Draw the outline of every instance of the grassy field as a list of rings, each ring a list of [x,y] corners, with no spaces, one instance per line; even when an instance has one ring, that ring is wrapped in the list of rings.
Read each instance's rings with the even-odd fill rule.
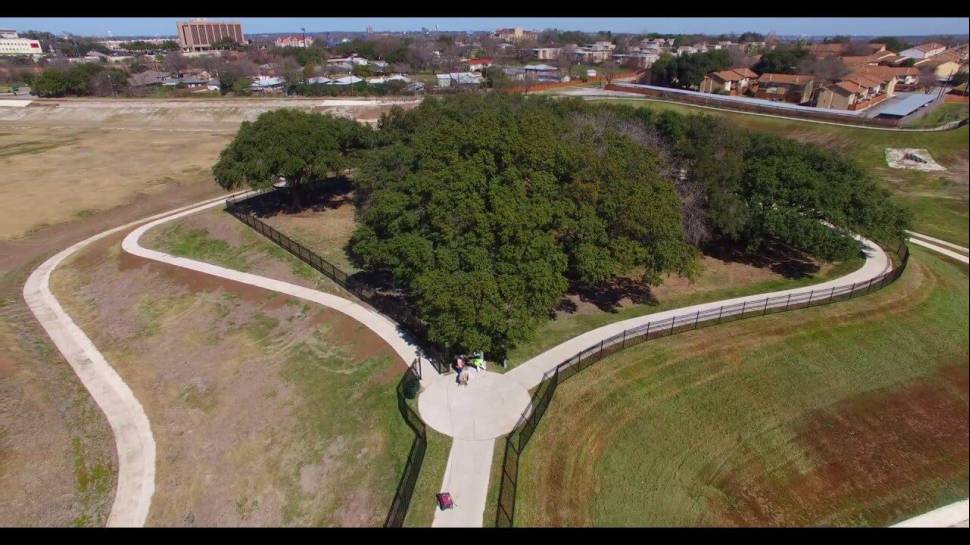
[[[540,353],[584,332],[592,330],[607,324],[648,314],[700,303],[771,291],[775,291],[823,282],[846,274],[862,266],[864,260],[859,257],[842,263],[822,265],[818,272],[806,274],[797,278],[788,278],[765,270],[734,263],[729,264],[708,258],[704,260],[707,266],[695,283],[691,285],[676,279],[668,279],[669,288],[663,285],[659,287],[657,299],[649,303],[632,304],[611,312],[588,309],[584,312],[558,313],[556,319],[544,323],[532,340],[516,346],[509,354],[509,370]]]
[[[950,103],[942,105],[923,117],[908,125],[907,128],[935,127],[946,123],[960,120],[970,116],[970,109],[967,104]]]
[[[662,102],[632,99],[628,100],[609,100],[608,103],[623,103],[660,111],[671,110],[683,113],[701,113],[725,117],[743,128],[811,142],[847,153],[852,156],[882,179],[900,204],[911,209],[914,214],[914,230],[966,246],[970,241],[970,196],[968,190],[968,149],[970,134],[968,126],[949,131],[935,132],[897,132],[845,127],[712,110]],[[885,148],[926,148],[936,161],[947,168],[946,172],[924,172],[888,168],[885,158]]]
[[[223,133],[217,134],[138,131],[104,131],[95,129],[47,128],[11,129],[0,125],[0,222],[0,239],[14,239],[22,237],[32,231],[124,204],[145,194],[159,193],[174,186],[201,183],[212,179],[209,169],[233,135]],[[25,205],[41,202],[45,206],[31,206],[30,213],[23,213]]]
[[[408,513],[404,523],[405,527],[431,527],[437,507],[436,494],[440,492],[450,450],[453,439],[427,427],[428,444],[425,456],[412,498]]]
[[[391,349],[367,328],[337,312],[274,293],[142,260],[120,252],[118,235],[79,253],[54,272],[52,284],[59,301],[129,384],[150,418],[158,449],[157,486],[147,524],[163,526],[230,525],[257,526],[379,526],[384,522],[413,437],[398,412],[394,388],[405,367]]]
[[[262,275],[343,296],[349,295],[343,288],[224,211],[219,206],[160,226],[147,232],[141,241],[142,245],[182,257],[186,257],[246,272]]]
[[[759,525],[887,525],[968,496],[968,268],[915,248],[908,269],[898,282],[875,294],[843,303],[742,321],[654,341],[616,354],[561,386],[521,461],[517,525],[658,525],[662,526]]]
[[[360,270],[352,265],[347,253],[346,249],[356,225],[352,191],[337,195],[332,195],[324,202],[318,202],[310,209],[294,213],[280,213],[260,218],[268,224],[299,242],[348,274],[356,273]]]

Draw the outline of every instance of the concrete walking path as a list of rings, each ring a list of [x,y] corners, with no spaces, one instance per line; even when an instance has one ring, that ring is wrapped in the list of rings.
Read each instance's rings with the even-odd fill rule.
[[[450,492],[455,503],[452,509],[446,510],[436,509],[432,527],[482,527],[489,483],[489,476],[491,471],[495,439],[485,439],[479,440],[454,438],[449,455],[441,490]]]
[[[407,365],[417,357],[419,352],[392,320],[359,303],[306,287],[148,249],[139,244],[140,237],[151,228],[223,204],[223,197],[166,212],[112,229],[78,243],[52,257],[34,271],[23,288],[26,302],[107,416],[114,433],[119,461],[118,487],[108,526],[142,526],[146,519],[154,490],[155,446],[147,416],[129,388],[57,302],[49,288],[50,274],[59,263],[85,246],[110,234],[141,224],[122,240],[123,251],[148,259],[307,300],[338,311],[365,325],[389,344]],[[530,404],[529,390],[540,383],[544,374],[582,350],[625,330],[665,321],[669,324],[671,317],[754,301],[764,302],[765,298],[820,293],[865,283],[891,269],[891,262],[883,250],[870,241],[859,237],[867,261],[860,269],[840,278],[812,286],[730,299],[664,311],[611,324],[580,335],[533,358],[504,375],[475,371],[468,387],[457,386],[453,375],[439,375],[426,359],[421,361],[422,391],[418,401],[419,411],[429,426],[454,438],[441,489],[452,493],[456,507],[447,511],[436,510],[433,526],[482,527],[495,439],[509,433]],[[773,303],[765,308],[783,306]]]
[[[912,237],[919,238],[962,252],[966,254],[970,253],[970,249],[962,246],[936,238],[923,234],[907,230],[906,233]]]
[[[929,242],[913,237],[909,238],[909,242],[913,243],[917,245],[931,250],[966,264],[970,264],[970,257],[967,256]]]
[[[51,257],[34,270],[25,283],[23,295],[29,308],[103,412],[113,432],[118,462],[118,479],[113,504],[107,520],[107,527],[134,527],[143,526],[147,517],[154,490],[156,447],[147,415],[131,390],[88,337],[62,308],[50,288],[50,277],[54,269],[66,259],[93,242],[141,223],[173,213],[170,211],[113,228],[79,242]]]
[[[834,288],[847,288],[855,284],[868,282],[891,269],[891,262],[887,254],[874,242],[857,237],[862,244],[866,260],[864,265],[855,271],[839,278],[818,284],[797,288],[768,293],[763,293],[689,306],[646,315],[606,325],[575,337],[532,358],[504,375],[516,381],[526,390],[530,390],[539,384],[545,374],[567,359],[599,342],[633,328],[645,327],[649,324],[665,323],[669,327],[671,317],[714,310],[723,306],[736,305],[743,305],[748,302],[763,302],[767,296],[775,298],[817,293],[824,296]],[[778,304],[774,304],[767,308],[784,307],[784,299]]]
[[[141,246],[139,240],[145,232],[159,225],[211,208],[224,205],[224,198],[216,202],[204,204],[154,220],[139,227],[126,236],[122,243],[122,249],[133,255],[241,283],[284,294],[316,303],[338,311],[361,323],[380,337],[398,354],[406,365],[410,365],[418,355],[417,349],[406,337],[393,321],[379,313],[351,300],[310,288],[182,257],[177,257]],[[421,377],[430,377],[438,374],[430,363],[422,357],[421,364]]]
[[[737,304],[743,312],[745,302],[756,301],[763,303],[766,297],[777,297],[778,301],[767,308],[783,307],[787,296],[818,294],[827,297],[835,289],[844,288],[843,294],[854,285],[861,285],[891,270],[892,264],[887,254],[875,243],[861,237],[855,237],[860,241],[866,260],[863,266],[851,273],[837,279],[815,285],[769,293],[764,293],[679,308],[609,324],[577,336],[534,357],[503,375],[488,373],[478,376],[472,371],[472,381],[468,387],[457,386],[453,374],[430,379],[421,394],[418,405],[422,419],[435,430],[455,438],[448,460],[448,467],[456,469],[446,472],[441,491],[451,492],[456,502],[455,508],[445,512],[437,511],[433,526],[451,526],[459,523],[464,526],[479,527],[483,525],[482,514],[490,476],[490,468],[486,467],[476,472],[471,471],[472,461],[465,460],[471,449],[470,442],[496,439],[510,432],[524,412],[531,410],[528,392],[542,381],[544,374],[579,352],[628,329],[664,322],[669,326],[671,317],[717,309],[722,306]]]
[[[897,528],[925,528],[958,527],[966,528],[970,527],[970,500],[962,500],[901,522],[891,526]]]

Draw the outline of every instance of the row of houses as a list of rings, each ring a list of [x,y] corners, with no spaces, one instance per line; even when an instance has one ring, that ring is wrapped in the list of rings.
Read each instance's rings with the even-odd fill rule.
[[[740,44],[729,41],[719,41],[715,43],[701,42],[691,45],[674,46],[674,39],[642,39],[638,45],[628,47],[625,53],[615,53],[615,44],[603,41],[581,46],[553,47],[540,47],[531,49],[532,57],[536,60],[543,61],[558,60],[567,51],[571,52],[574,61],[589,64],[598,64],[612,59],[619,64],[641,68],[648,68],[659,59],[662,54],[667,53],[677,56],[731,48],[741,48],[745,50],[760,47],[773,47],[763,42],[751,42]]]
[[[900,77],[905,81],[913,75],[910,68],[879,67],[879,69],[859,70],[830,85],[824,85],[811,75],[766,73],[759,75],[746,68],[734,69],[716,72],[707,75],[701,85],[701,92],[734,95],[748,95],[756,98],[802,105],[814,105],[818,107],[845,110],[859,110],[867,108],[893,96]]]
[[[131,75],[127,80],[129,87],[136,88],[165,87],[173,87],[193,89],[199,91],[220,91],[220,80],[213,78],[206,70],[194,69],[177,73],[173,73],[154,70],[149,70]]]

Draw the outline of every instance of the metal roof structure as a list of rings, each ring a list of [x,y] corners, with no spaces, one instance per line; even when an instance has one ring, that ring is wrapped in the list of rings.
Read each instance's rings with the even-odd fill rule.
[[[936,93],[929,94],[925,93],[912,93],[898,101],[881,108],[878,115],[881,116],[904,117],[937,99]]]

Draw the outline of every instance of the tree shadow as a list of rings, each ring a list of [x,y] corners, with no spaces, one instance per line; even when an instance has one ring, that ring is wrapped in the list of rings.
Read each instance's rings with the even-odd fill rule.
[[[268,192],[248,199],[241,204],[244,209],[260,218],[272,217],[280,214],[293,215],[308,212],[319,212],[336,209],[347,204],[353,204],[353,186],[350,180],[343,176],[316,181],[305,185],[300,196],[300,207],[294,210],[291,189],[280,189]]]
[[[739,263],[761,268],[766,268],[788,279],[799,279],[809,275],[818,273],[820,269],[819,264],[808,254],[778,241],[767,241],[758,252],[749,252],[737,246],[725,241],[713,241],[706,244],[701,248],[704,254],[729,263]]]
[[[749,252],[728,241],[714,241],[705,244],[701,249],[703,254],[729,263],[738,263],[760,268],[766,268],[788,279],[797,279],[820,272],[819,264],[808,254],[777,241],[772,241],[765,244],[759,252]],[[550,313],[550,319],[555,319],[558,313],[573,314],[579,311],[575,298],[585,303],[591,303],[604,312],[615,313],[619,311],[625,298],[634,304],[655,306],[659,302],[649,285],[632,278],[619,277],[601,286],[589,286],[573,280],[565,294]]]
[[[553,313],[560,312],[571,314],[578,311],[578,306],[569,296],[578,297],[581,302],[594,304],[600,311],[614,313],[618,312],[624,299],[629,299],[633,304],[654,305],[659,304],[649,285],[635,279],[624,277],[618,277],[605,284],[597,286],[589,286],[576,281],[571,282],[566,294],[557,304]]]

